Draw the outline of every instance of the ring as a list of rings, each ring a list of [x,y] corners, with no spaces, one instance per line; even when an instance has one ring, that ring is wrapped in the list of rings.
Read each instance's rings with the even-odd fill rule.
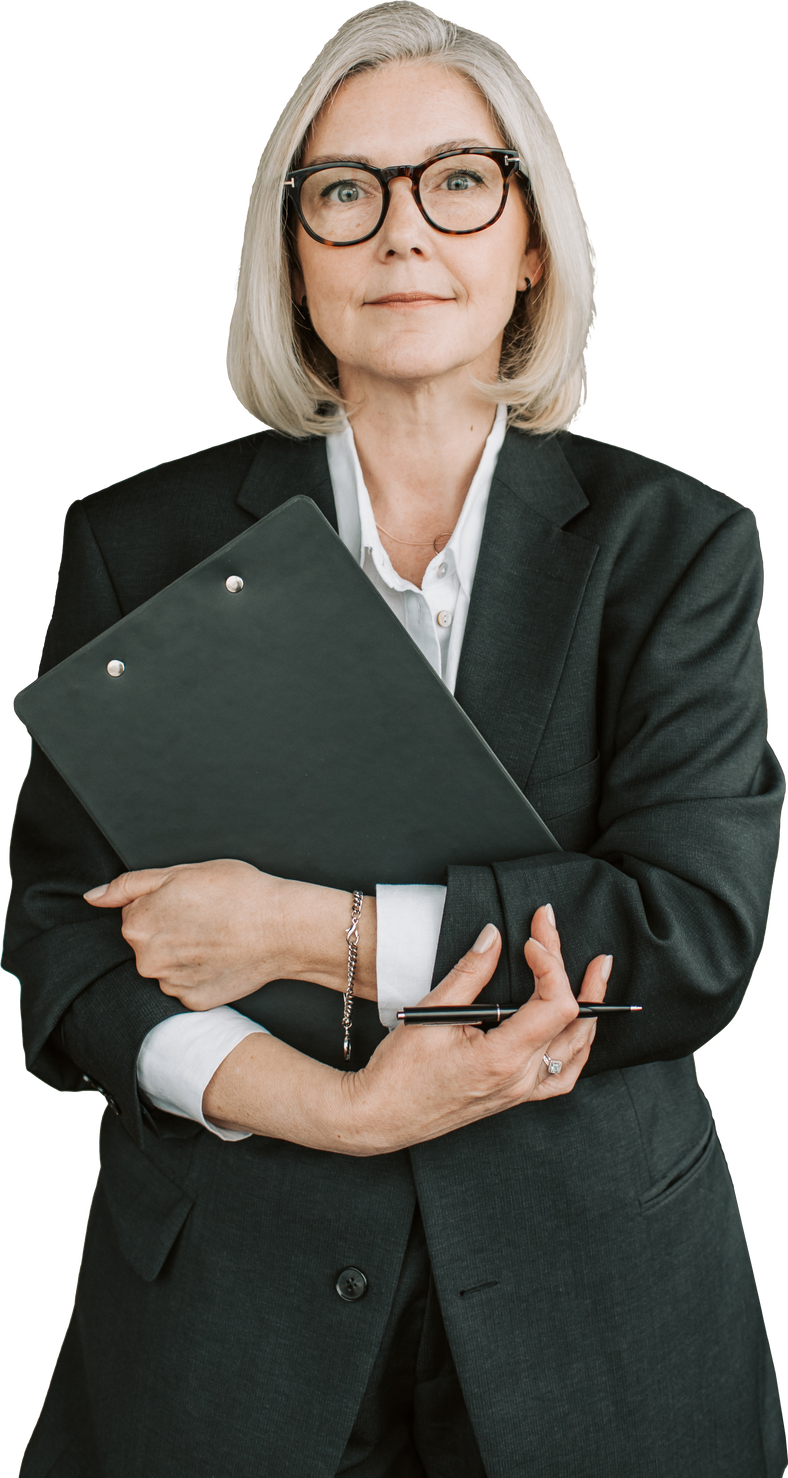
[[[543,1054],[543,1061],[547,1068],[549,1076],[560,1073],[562,1069],[562,1061],[550,1058],[547,1054]]]

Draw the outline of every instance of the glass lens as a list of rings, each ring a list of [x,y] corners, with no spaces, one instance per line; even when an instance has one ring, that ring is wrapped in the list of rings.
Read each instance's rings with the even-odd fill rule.
[[[359,240],[375,230],[381,215],[383,204],[381,187],[376,178],[362,167],[339,165],[320,170],[306,178],[302,186],[300,200],[303,215],[311,230],[328,242],[347,243]]]
[[[504,189],[503,177],[495,160],[478,155],[458,155],[437,160],[422,176],[420,184],[420,196],[425,213],[433,224],[449,231],[461,232],[477,229],[486,225],[494,218],[500,207]]]

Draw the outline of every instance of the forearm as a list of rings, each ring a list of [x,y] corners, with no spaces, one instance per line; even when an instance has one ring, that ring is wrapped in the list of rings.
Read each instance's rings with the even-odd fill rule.
[[[530,996],[531,982],[521,957],[533,909],[549,901],[554,907],[569,977],[576,989],[588,960],[598,953],[613,953],[614,961],[608,997],[611,1002],[643,1005],[638,1018],[610,1019],[600,1026],[586,1074],[691,1054],[723,1028],[735,1013],[758,955],[766,920],[780,786],[776,776],[768,792],[743,803],[703,802],[656,808],[642,818],[624,818],[594,847],[608,856],[565,853],[484,867],[450,869],[446,907],[434,978],[466,947],[484,916],[501,920],[504,944],[500,965],[485,997],[520,1005]],[[764,813],[771,813],[771,824],[764,825]]]
[[[275,1037],[265,1034],[247,1036],[222,1062],[207,1087],[203,1097],[203,1114],[222,1129],[239,1130],[339,1153],[351,1153],[347,1098],[343,1090],[343,1074],[300,1053]]]

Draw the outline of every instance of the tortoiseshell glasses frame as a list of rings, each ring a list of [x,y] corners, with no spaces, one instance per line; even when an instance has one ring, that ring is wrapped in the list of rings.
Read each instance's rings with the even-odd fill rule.
[[[381,228],[389,207],[391,182],[400,177],[410,180],[414,199],[423,217],[432,228],[446,235],[462,235],[475,234],[492,226],[500,217],[505,207],[512,178],[519,170],[519,181],[529,202],[532,198],[529,179],[519,169],[521,156],[509,149],[470,147],[450,150],[434,155],[417,165],[399,165],[381,169],[360,161],[344,160],[331,161],[291,171],[284,183],[284,205],[292,203],[305,230],[315,241],[328,246],[352,246],[371,239]],[[442,160],[462,156],[480,156],[492,160],[500,171],[502,183],[501,199],[493,215],[481,224],[460,230],[438,224],[429,215],[420,196],[420,183],[425,171]],[[375,226],[363,235],[349,240],[335,241],[318,234],[306,219],[301,202],[301,192],[304,184],[312,175],[332,169],[359,169],[374,177],[381,189],[381,211]]]

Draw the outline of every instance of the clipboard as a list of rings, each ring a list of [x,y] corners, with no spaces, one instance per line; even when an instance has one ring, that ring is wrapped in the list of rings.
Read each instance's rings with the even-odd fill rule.
[[[482,864],[561,850],[552,835],[310,498],[299,496],[286,502],[23,690],[15,700],[16,713],[130,870],[233,856],[276,875],[370,894],[378,883],[441,883],[449,864]],[[311,1011],[337,1017],[337,1066],[341,1065],[341,996],[315,985],[276,981],[236,1005],[268,1027],[272,1011],[281,1029],[268,1028],[299,1046]],[[353,1037],[383,1038],[374,1003],[356,1002]],[[313,1045],[320,1045],[324,1028],[316,1025]],[[369,1032],[358,1030],[360,1017],[368,1018]]]

